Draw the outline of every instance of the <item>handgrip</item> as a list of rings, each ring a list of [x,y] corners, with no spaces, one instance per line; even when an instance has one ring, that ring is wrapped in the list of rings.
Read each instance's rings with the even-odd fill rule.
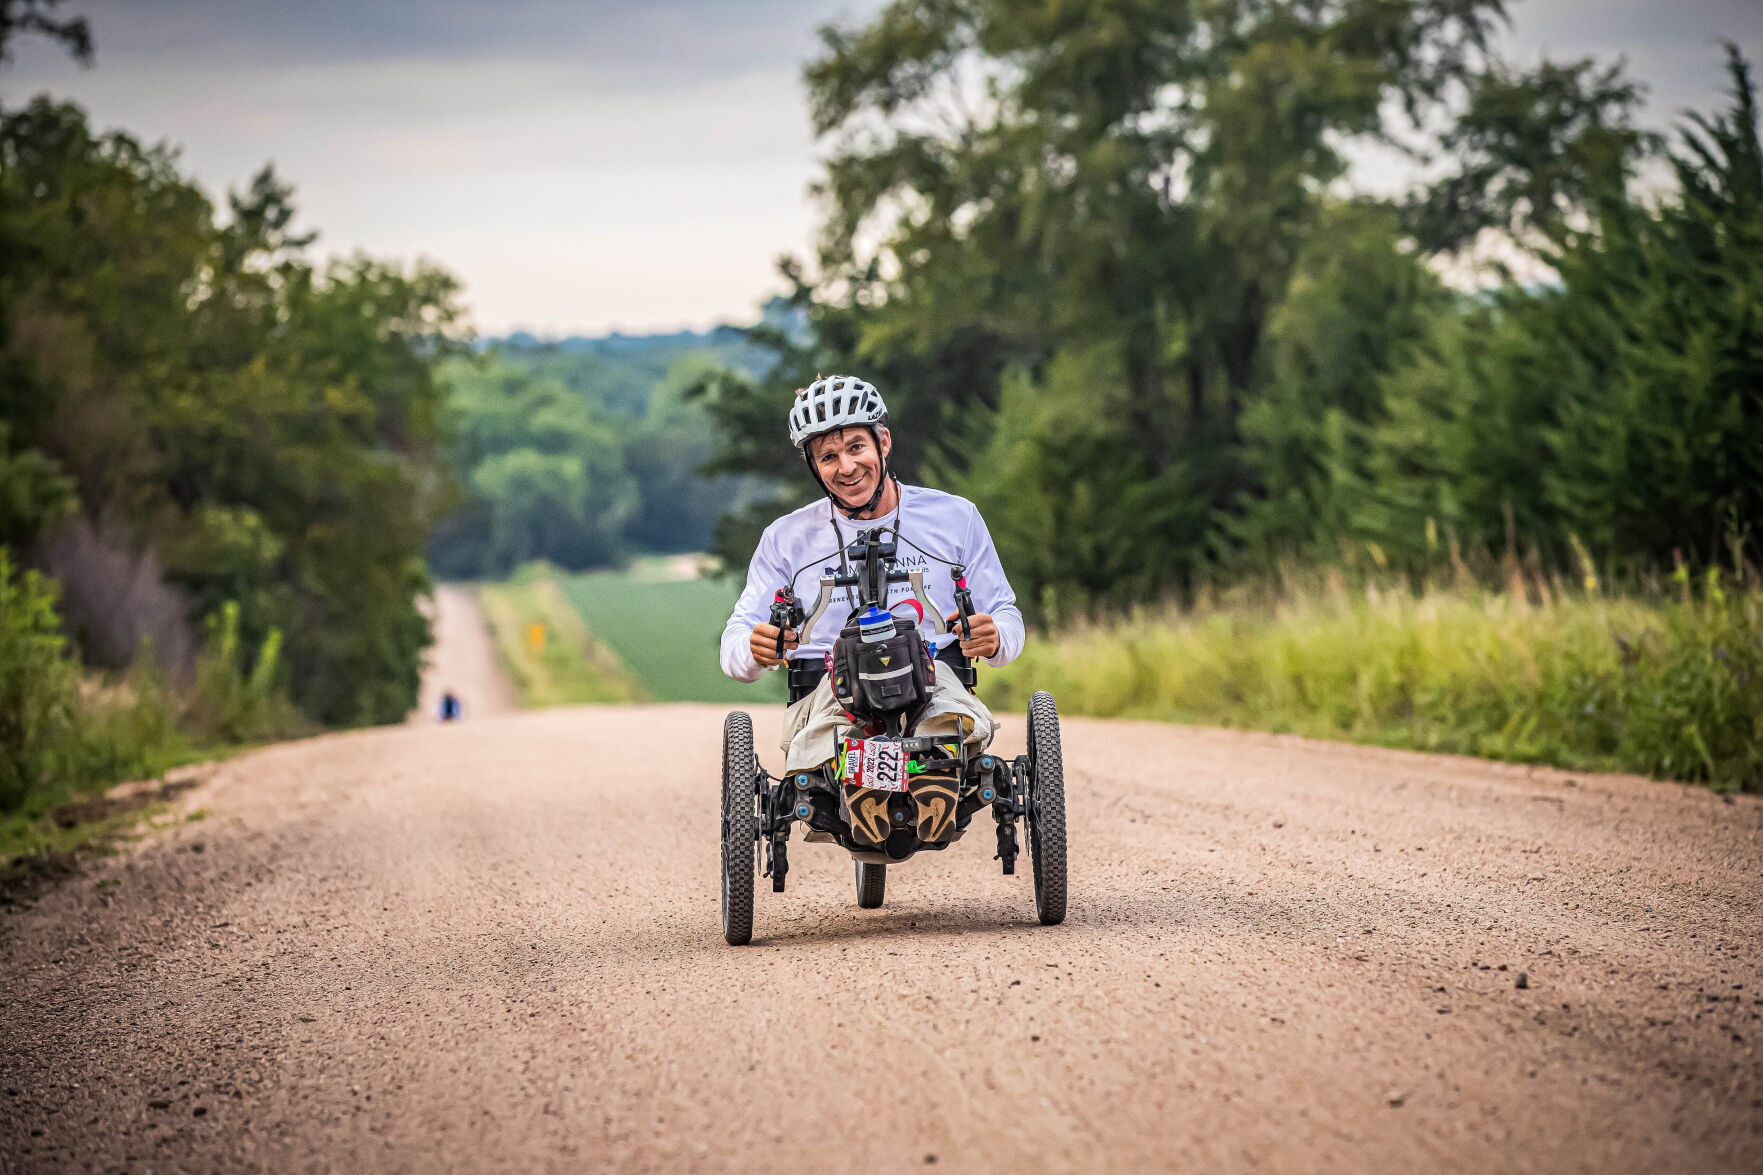
[[[803,610],[792,589],[787,586],[778,589],[774,595],[770,615],[770,623],[777,630],[776,641],[776,656],[781,662],[785,655],[784,640],[786,630],[800,624],[804,618]]]
[[[965,580],[965,568],[957,566],[951,569],[951,576],[955,583],[954,595],[959,615],[959,625],[962,641],[971,640],[971,628],[970,619],[975,613],[971,595]]]

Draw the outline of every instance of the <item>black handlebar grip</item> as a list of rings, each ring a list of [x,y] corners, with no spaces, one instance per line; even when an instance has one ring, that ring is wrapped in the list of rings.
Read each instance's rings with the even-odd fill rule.
[[[776,657],[781,661],[785,656],[784,642],[786,630],[790,625],[793,615],[800,613],[800,608],[792,591],[788,588],[781,588],[775,593],[770,612],[770,623],[777,629],[776,642]]]
[[[975,611],[973,606],[971,594],[967,587],[964,567],[955,567],[950,571],[956,585],[954,593],[958,611],[961,637],[963,641],[971,641],[971,627],[970,620]]]
[[[788,587],[780,587],[772,598],[772,627],[777,629],[777,660],[783,660],[783,633],[807,620],[807,612],[802,611],[802,603]]]

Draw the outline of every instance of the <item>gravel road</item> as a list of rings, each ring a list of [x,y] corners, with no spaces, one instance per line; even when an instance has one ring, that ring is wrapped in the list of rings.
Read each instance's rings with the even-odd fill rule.
[[[436,722],[442,693],[450,690],[462,703],[466,719],[489,717],[518,710],[516,691],[500,669],[496,654],[472,588],[467,585],[445,584],[437,586],[431,616],[436,641],[425,658],[418,705],[409,717],[411,722]]]
[[[1762,805],[1672,785],[1162,725],[1068,720],[1065,727],[1072,849],[1071,918],[1056,929],[1034,923],[1030,878],[999,876],[987,830],[891,872],[884,909],[856,908],[849,859],[828,845],[796,845],[789,894],[760,893],[755,945],[731,949],[718,935],[716,805],[721,708],[685,705],[557,710],[328,736],[238,757],[181,802],[205,812],[0,917],[0,1163],[6,1170],[425,1171],[525,1170],[982,1171],[1756,1171],[1763,1162]],[[780,712],[755,711],[768,751]],[[1020,717],[1007,719],[1001,750],[1022,738]]]

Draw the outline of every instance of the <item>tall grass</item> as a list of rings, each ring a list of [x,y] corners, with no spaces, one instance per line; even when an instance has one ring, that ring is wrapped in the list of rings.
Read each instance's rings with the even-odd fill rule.
[[[56,581],[31,570],[17,571],[9,550],[0,545],[0,859],[22,846],[42,841],[33,831],[53,810],[77,796],[121,781],[151,779],[174,767],[248,744],[305,732],[310,728],[280,690],[280,635],[272,632],[250,660],[240,638],[238,606],[227,603],[211,626],[208,645],[197,660],[195,682],[178,690],[157,669],[150,643],[139,649],[134,668],[119,677],[94,674],[82,668],[60,627]]]
[[[0,816],[18,811],[33,819],[78,791],[94,789],[119,780],[152,776],[190,758],[190,743],[177,728],[172,703],[155,674],[143,669],[110,686],[83,678],[58,624],[55,581],[32,571],[15,572],[8,549],[0,545]]]
[[[1022,706],[1035,688],[1053,690],[1064,712],[1231,726],[1584,769],[1618,769],[1730,789],[1763,790],[1763,589],[1725,584],[1719,570],[1710,570],[1694,588],[1681,573],[1676,594],[1610,599],[1592,590],[1488,590],[1437,586],[1418,592],[1374,584],[1349,592],[1337,577],[1330,586],[1213,609],[1146,611],[1116,622],[1076,626],[1030,643],[1020,660],[981,684],[991,705]]]
[[[278,687],[283,639],[279,629],[270,628],[247,668],[246,648],[240,633],[240,611],[238,603],[229,600],[207,621],[208,641],[198,660],[194,686],[183,704],[182,725],[207,743],[248,744],[309,732],[310,726]]]
[[[641,686],[631,677],[617,656],[594,638],[573,606],[564,597],[551,567],[536,562],[522,567],[510,581],[480,587],[479,598],[500,661],[508,672],[524,705],[532,707],[580,703],[617,703],[648,700]],[[543,632],[542,646],[535,646],[528,635],[536,624]]]

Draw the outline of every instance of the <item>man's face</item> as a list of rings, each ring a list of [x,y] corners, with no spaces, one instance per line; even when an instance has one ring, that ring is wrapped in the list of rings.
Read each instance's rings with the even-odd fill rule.
[[[878,430],[881,444],[879,451],[868,428],[845,428],[809,440],[809,451],[814,465],[825,485],[846,506],[854,509],[867,504],[880,484],[884,459],[891,447],[891,436],[886,428]]]

